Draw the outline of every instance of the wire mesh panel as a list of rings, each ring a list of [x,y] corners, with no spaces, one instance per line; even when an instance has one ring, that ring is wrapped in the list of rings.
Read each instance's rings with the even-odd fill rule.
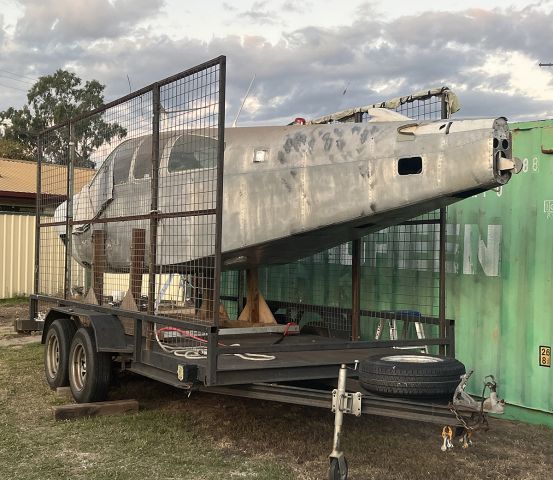
[[[146,349],[154,346],[170,354],[180,347],[204,345],[206,327],[218,324],[218,299],[220,287],[222,157],[224,141],[224,56],[154,84],[62,125],[49,128],[40,135],[38,218],[39,222],[37,294],[159,317],[159,321],[147,321],[139,326],[146,337]],[[131,314],[125,326],[126,333],[133,333],[136,325]],[[183,321],[182,327],[163,325],[163,318]]]
[[[429,316],[437,320],[440,313],[440,210],[420,216],[405,224],[390,227],[363,238],[363,253],[361,261],[361,296],[362,306],[361,335],[365,338],[380,340],[393,340],[415,338],[438,337],[439,331],[435,325],[427,325]]]
[[[39,149],[40,161],[41,166],[37,181],[37,220],[42,224],[39,247],[39,267],[38,292],[62,298],[65,294],[65,261],[66,253],[65,242],[66,238],[65,209],[68,187],[69,131],[68,127],[63,127],[58,130],[49,132],[42,136]]]
[[[407,99],[399,104],[394,110],[408,117],[418,120],[437,120],[445,117],[447,109],[444,105],[444,96],[440,94],[431,96],[430,95],[426,98]]]
[[[390,227],[365,237],[359,242],[360,270],[356,281],[352,271],[355,263],[354,244],[350,242],[290,264],[266,267],[260,270],[260,287],[277,322],[284,324],[291,322],[298,323],[302,331],[340,339],[394,340],[437,338],[445,332],[440,329],[440,317],[444,315],[440,269],[440,211],[434,211],[400,225]],[[443,118],[450,110],[445,94],[454,96],[446,87],[382,103],[384,106],[417,120],[431,120]],[[367,121],[360,112],[353,110],[322,118],[312,123],[326,123],[334,121]],[[227,305],[233,296],[244,302],[235,277],[227,275],[224,280]],[[360,291],[359,310],[360,324],[358,333],[353,333],[355,294]],[[240,313],[239,306],[232,311]]]

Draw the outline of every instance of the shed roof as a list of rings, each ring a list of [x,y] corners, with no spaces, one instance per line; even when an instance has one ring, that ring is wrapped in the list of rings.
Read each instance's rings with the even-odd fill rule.
[[[24,196],[28,197],[36,195],[37,163],[32,161],[18,160],[0,158],[0,196]],[[62,196],[66,196],[66,166],[50,164],[43,164],[42,169],[42,193]],[[95,173],[95,169],[81,168],[79,167],[74,169],[74,176],[75,180],[74,191],[78,192],[85,184],[89,182]]]

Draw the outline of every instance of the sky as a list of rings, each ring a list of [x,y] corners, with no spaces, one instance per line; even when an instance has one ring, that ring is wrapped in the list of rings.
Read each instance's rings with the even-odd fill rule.
[[[74,72],[84,80],[96,79],[105,85],[105,100],[110,101],[129,92],[129,79],[133,90],[220,55],[227,55],[227,122],[231,124],[254,73],[256,78],[238,123],[242,125],[287,123],[297,116],[311,118],[354,106],[371,104],[416,91],[446,85],[458,94],[462,106],[456,117],[507,116],[511,121],[553,117],[553,68],[539,67],[538,62],[553,62],[553,1],[441,0],[336,1],[322,0],[238,0],[193,2],[173,0],[0,0],[0,111],[12,106],[19,108],[26,103],[26,92],[37,78],[62,68]]]

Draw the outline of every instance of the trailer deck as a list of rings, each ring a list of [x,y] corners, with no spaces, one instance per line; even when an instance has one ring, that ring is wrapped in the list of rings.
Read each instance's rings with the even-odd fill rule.
[[[278,334],[250,334],[219,337],[225,342],[220,347],[224,352],[217,357],[217,373],[215,385],[234,385],[261,382],[274,382],[325,379],[335,379],[337,370],[341,364],[353,365],[356,361],[374,354],[396,352],[393,348],[369,345],[362,344],[356,345],[346,341],[309,334],[302,334],[284,337]],[[200,372],[208,372],[208,356],[194,355],[193,359],[184,358],[186,349],[178,356],[161,350],[155,343],[150,350],[142,350],[143,362],[155,366],[160,366],[160,361],[176,374],[179,365],[195,363]],[[420,352],[420,348],[412,347]]]

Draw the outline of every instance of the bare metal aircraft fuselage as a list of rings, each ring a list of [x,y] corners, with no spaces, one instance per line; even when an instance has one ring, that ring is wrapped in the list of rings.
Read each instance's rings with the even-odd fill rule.
[[[236,128],[225,129],[222,250],[223,268],[228,269],[292,261],[381,229],[508,182],[516,167],[512,157],[511,138],[505,118],[468,120],[416,122],[407,119],[379,122]],[[126,140],[106,159],[94,179],[73,198],[75,221],[106,217],[147,215],[151,210],[151,192],[148,147],[151,153],[151,136]],[[197,135],[193,131],[160,135],[159,208],[160,213],[175,213],[207,203],[216,193],[216,138]],[[198,242],[213,230],[214,215],[194,215],[186,217],[162,218],[158,226],[157,265],[182,265],[184,272],[193,261],[213,254],[212,246]],[[80,225],[74,228],[72,237],[73,255],[82,265],[92,264],[92,230],[100,228],[106,231],[106,271],[128,271],[131,261],[131,229],[138,228],[149,231],[149,220],[140,219],[131,221]],[[58,219],[65,218],[65,203],[56,212]],[[170,245],[170,238],[178,238],[178,250]]]

